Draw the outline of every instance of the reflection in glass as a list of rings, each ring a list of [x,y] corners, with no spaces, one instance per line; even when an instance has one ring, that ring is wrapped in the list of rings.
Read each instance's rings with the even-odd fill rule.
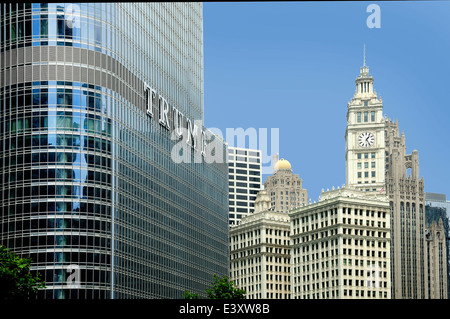
[[[39,15],[35,15],[33,16],[32,27],[32,35],[33,39],[39,38],[40,34],[40,22]]]
[[[56,112],[54,111],[48,111],[48,126],[50,129],[54,129],[57,128],[56,121]]]
[[[80,112],[74,112],[73,115],[72,119],[73,123],[72,125],[74,130],[77,131],[79,131],[81,126]]]
[[[47,22],[48,24],[48,37],[51,38],[56,38],[57,32],[57,22],[56,15],[54,14],[50,14],[49,13]]]
[[[56,147],[57,145],[57,141],[56,134],[49,134],[48,137],[48,145],[51,146]],[[54,154],[53,152],[52,154]]]

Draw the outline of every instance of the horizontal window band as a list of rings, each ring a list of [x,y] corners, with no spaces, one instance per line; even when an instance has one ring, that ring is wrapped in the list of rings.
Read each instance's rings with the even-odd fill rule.
[[[59,80],[69,82],[81,82],[98,86],[104,87],[116,92],[142,111],[146,112],[144,91],[141,89],[145,83],[115,59],[102,53],[86,49],[70,47],[48,47],[47,50],[51,51],[55,50],[55,54],[43,54],[39,47],[26,47],[11,50],[0,54],[0,60],[2,65],[1,74],[1,86],[6,86],[26,82],[31,82],[40,81],[43,77],[45,81],[54,81]],[[52,60],[47,59],[50,56],[64,56],[64,65],[58,59]],[[30,57],[26,61],[17,58],[21,56],[26,56]],[[53,63],[49,65],[34,65],[37,63]],[[27,65],[21,63],[32,63]]]

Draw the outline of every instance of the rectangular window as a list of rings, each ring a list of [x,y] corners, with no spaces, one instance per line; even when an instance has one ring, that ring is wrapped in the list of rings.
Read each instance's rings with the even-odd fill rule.
[[[371,167],[374,168],[375,168],[375,162],[371,162]]]
[[[361,162],[358,162],[357,164],[357,168],[360,169],[362,168]]]
[[[358,153],[357,155],[357,159],[361,159],[361,153]]]
[[[375,111],[371,111],[371,121],[374,122],[375,122]]]
[[[368,122],[368,112],[366,112],[368,111],[364,112],[364,122]]]
[[[361,123],[361,112],[357,112],[357,123]]]
[[[364,168],[368,168],[368,162],[365,162],[364,164]]]
[[[375,171],[372,171],[372,177],[375,177]]]

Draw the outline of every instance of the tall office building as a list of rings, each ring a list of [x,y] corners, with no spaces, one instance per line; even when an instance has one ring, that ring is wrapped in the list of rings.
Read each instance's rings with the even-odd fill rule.
[[[1,67],[0,125],[0,243],[23,256],[33,258],[32,272],[42,272],[47,288],[39,292],[39,298],[179,298],[186,289],[204,296],[214,274],[227,274],[229,269],[228,242],[228,176],[226,158],[213,162],[213,153],[206,150],[214,136],[203,126],[203,66],[202,3],[39,3],[35,4],[5,3],[0,6]],[[221,152],[226,156],[225,144],[215,140],[216,155]]]
[[[383,189],[385,180],[384,162],[385,158],[385,138],[382,100],[378,97],[373,85],[374,81],[373,77],[369,73],[369,69],[364,60],[364,65],[360,70],[360,75],[355,79],[356,89],[353,97],[347,106],[347,126],[345,134],[346,146],[345,156],[346,160],[346,185],[370,192],[376,192]]]
[[[392,244],[391,256],[392,260],[392,279],[393,299],[425,299],[429,297],[427,289],[428,283],[428,266],[425,242],[425,204],[424,181],[419,175],[419,166],[418,151],[414,150],[410,155],[406,153],[405,133],[399,134],[398,122],[394,122],[385,118],[385,140],[386,190],[386,194],[389,198],[391,210]]]
[[[447,200],[446,194],[435,193],[425,192],[425,205],[426,215],[428,215],[430,211],[435,211],[435,208],[440,208],[446,211],[446,218],[448,222],[446,225],[444,222],[444,227],[446,236],[447,256],[447,296],[450,297],[450,201]],[[439,212],[443,212],[440,209]],[[442,219],[445,221],[445,218]]]
[[[233,147],[228,147],[229,188],[229,225],[238,224],[242,217],[254,212],[254,204],[257,195],[261,188],[262,183],[261,150]]]
[[[441,207],[445,209],[447,214],[447,216],[450,220],[450,201],[447,200],[447,198],[446,194],[434,193],[426,192],[425,195],[425,204],[434,207]]]
[[[448,299],[448,284],[450,279],[448,265],[449,258],[448,254],[449,250],[448,244],[449,240],[449,222],[446,210],[441,207],[434,207],[426,204],[425,210],[426,214],[425,237],[428,267],[428,294],[430,299]]]
[[[424,181],[419,176],[418,152],[414,151],[410,154],[406,154],[405,135],[399,136],[398,124],[391,121],[383,116],[383,109],[382,100],[377,96],[373,85],[374,81],[364,60],[364,65],[360,70],[360,74],[356,80],[356,91],[352,100],[348,103],[347,118],[348,123],[345,135],[346,143],[346,173],[347,185],[357,188],[366,192],[368,196],[379,193],[384,193],[388,196],[391,206],[391,213],[392,241],[391,249],[392,298],[427,298],[427,265],[425,252],[424,231],[425,222]],[[407,175],[410,168],[411,174]]]
[[[277,211],[286,213],[290,210],[307,204],[308,196],[307,190],[303,188],[303,182],[298,174],[293,174],[293,171],[290,162],[284,159],[278,159],[278,155],[274,155],[274,160],[273,175],[267,177],[266,181],[264,183],[264,187],[271,199],[271,209]]]
[[[368,192],[350,187],[343,187],[322,193],[317,203],[310,204],[290,211],[291,227],[290,235],[292,248],[291,252],[292,266],[292,299],[391,299],[390,256],[390,246],[391,238],[389,202],[384,194],[376,194],[367,197]]]
[[[243,216],[239,224],[230,226],[230,277],[239,287],[247,292],[246,297],[250,299],[290,299],[291,293],[291,262],[290,230],[290,222],[289,215],[283,212],[275,212],[270,209],[270,197],[266,191],[262,190],[258,194],[255,204],[255,209],[254,213]]]

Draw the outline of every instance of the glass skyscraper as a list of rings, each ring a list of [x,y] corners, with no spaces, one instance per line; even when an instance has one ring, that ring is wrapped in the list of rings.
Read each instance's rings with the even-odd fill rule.
[[[36,4],[6,3],[0,5],[1,70],[0,101],[0,243],[23,256],[33,258],[32,271],[42,273],[47,288],[39,292],[38,298],[180,298],[186,289],[203,296],[214,275],[228,274],[228,169],[224,159],[214,162],[222,152],[226,158],[226,147],[203,127],[203,42],[202,5],[198,3],[44,3]],[[213,139],[215,152],[206,152],[204,146]],[[177,146],[186,146],[179,152],[174,152]]]

